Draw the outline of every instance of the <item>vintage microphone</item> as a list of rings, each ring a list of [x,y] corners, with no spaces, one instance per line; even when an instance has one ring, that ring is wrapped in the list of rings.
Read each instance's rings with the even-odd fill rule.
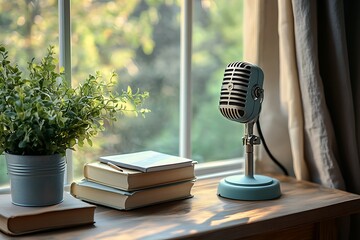
[[[234,62],[227,65],[225,71],[221,91],[219,106],[220,111],[223,116],[230,120],[245,124],[245,133],[243,139],[243,143],[245,150],[245,175],[236,175],[227,177],[221,180],[218,186],[218,195],[227,198],[241,200],[264,200],[277,198],[281,196],[280,185],[278,180],[265,176],[254,174],[253,145],[260,145],[260,138],[252,134],[254,125],[258,119],[261,110],[261,106],[264,96],[263,83],[264,75],[262,71],[258,66],[244,62]]]

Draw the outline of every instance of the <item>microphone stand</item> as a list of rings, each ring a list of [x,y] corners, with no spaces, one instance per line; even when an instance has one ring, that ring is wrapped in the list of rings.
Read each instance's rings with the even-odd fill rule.
[[[258,175],[254,175],[254,159],[253,157],[254,145],[260,145],[260,138],[253,134],[253,128],[256,120],[250,121],[252,122],[245,123],[245,135],[243,138],[243,143],[245,150],[245,175],[236,175],[227,177],[221,180],[218,186],[218,195],[222,197],[238,200],[264,200],[273,199],[277,198],[281,196],[280,184],[278,180],[266,176]]]
[[[245,123],[245,136],[241,139],[243,140],[243,144],[245,147],[245,176],[249,178],[254,178],[254,169],[253,150],[254,149],[253,145],[259,145],[260,143],[260,138],[254,135],[253,134],[253,128],[256,121],[251,121],[253,122]]]

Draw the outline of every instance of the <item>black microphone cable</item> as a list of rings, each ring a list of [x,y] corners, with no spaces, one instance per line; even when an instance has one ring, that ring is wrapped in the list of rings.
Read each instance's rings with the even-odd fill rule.
[[[261,129],[260,124],[259,117],[256,122],[257,130],[260,136],[260,138],[267,153],[271,159],[283,172],[286,176],[289,176],[287,169],[273,156],[268,147],[265,140]]]

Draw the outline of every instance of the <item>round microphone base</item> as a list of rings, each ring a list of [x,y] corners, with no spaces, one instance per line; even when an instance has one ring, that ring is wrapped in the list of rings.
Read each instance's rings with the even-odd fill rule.
[[[217,194],[222,197],[231,199],[240,200],[268,200],[278,198],[281,196],[280,184],[278,180],[270,177],[259,175],[254,175],[254,177],[245,176],[241,175],[233,175],[225,178],[221,180],[218,186],[218,190]]]

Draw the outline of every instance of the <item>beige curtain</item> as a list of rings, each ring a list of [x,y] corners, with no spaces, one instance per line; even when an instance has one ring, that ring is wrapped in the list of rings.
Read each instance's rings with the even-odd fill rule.
[[[244,25],[244,60],[258,65],[263,69],[265,76],[265,96],[260,120],[265,138],[272,152],[292,173],[297,179],[308,180],[333,188],[343,189],[360,195],[360,162],[359,158],[360,140],[360,54],[359,44],[360,40],[360,9],[358,1],[334,0],[330,1],[296,0],[245,0]],[[256,156],[257,171],[281,172],[269,159],[261,146]],[[358,215],[352,219],[351,239],[360,239],[360,223]]]
[[[260,120],[265,139],[273,155],[278,158],[291,174],[293,174],[293,165],[291,148],[288,130],[285,126],[287,125],[287,113],[282,107],[280,103],[279,60],[279,38],[277,32],[277,18],[277,7],[274,1],[253,1],[245,1],[244,12],[244,60],[259,65],[264,72],[265,76],[264,82],[265,94],[265,99],[262,105],[262,110]],[[281,172],[271,161],[265,152],[263,152],[263,148],[256,148],[261,151],[257,154],[255,152],[256,164],[256,172]]]

